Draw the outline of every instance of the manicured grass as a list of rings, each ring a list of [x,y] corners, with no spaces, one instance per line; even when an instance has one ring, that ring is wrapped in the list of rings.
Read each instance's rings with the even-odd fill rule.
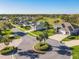
[[[54,25],[54,21],[59,20],[59,24],[63,23],[61,22],[63,21],[59,18],[55,19],[54,18],[44,17],[44,19],[40,19],[39,21],[45,21],[49,23],[50,25]]]
[[[34,47],[36,50],[41,51],[47,51],[49,49],[50,45],[47,43],[37,43]]]
[[[5,37],[8,38],[8,41],[12,41],[16,39],[19,39],[21,37],[19,36],[15,36],[11,37],[7,36],[9,37]],[[1,37],[3,38],[0,38],[0,43],[1,43],[5,42],[5,38]]]
[[[12,31],[8,29],[9,30],[5,30],[1,31],[1,34],[4,35],[9,35],[13,32]]]
[[[26,35],[29,35],[34,37],[39,36],[33,33],[31,32]]]
[[[26,30],[30,30],[32,28],[29,26],[24,26],[26,27],[22,26],[20,27]]]
[[[72,35],[70,36],[66,37],[68,38],[63,39],[63,41],[67,41],[74,40],[79,40],[79,36],[75,36],[74,34],[74,36]]]
[[[36,43],[33,47],[34,51],[40,54],[44,54],[48,51],[50,50],[51,46],[47,43],[39,42],[41,43]]]
[[[50,29],[46,30],[36,31],[30,32],[32,33],[38,36],[39,35],[44,33],[42,32],[47,32],[48,34],[48,36],[50,36],[54,34],[55,34],[55,30],[53,29]]]
[[[11,24],[11,25],[23,31],[27,31],[26,30],[17,25],[16,25],[12,23]]]
[[[72,53],[73,59],[79,59],[79,46],[73,46],[72,49]]]
[[[10,29],[6,30],[2,30],[0,34],[3,36],[0,38],[0,43],[6,42],[5,41],[7,37],[8,42],[9,41],[11,41],[15,39],[19,39],[21,37],[17,35],[15,36],[13,33]]]

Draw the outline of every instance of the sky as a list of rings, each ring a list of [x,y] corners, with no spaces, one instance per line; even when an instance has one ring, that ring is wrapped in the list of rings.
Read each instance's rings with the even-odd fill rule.
[[[79,14],[79,0],[0,0],[0,14],[77,14],[75,13]]]

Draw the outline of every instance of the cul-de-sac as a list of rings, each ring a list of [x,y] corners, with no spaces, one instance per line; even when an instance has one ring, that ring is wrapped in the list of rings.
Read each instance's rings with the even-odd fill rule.
[[[79,59],[79,15],[77,14],[34,14],[30,15],[26,14],[27,15],[23,14],[19,14],[15,15],[17,14],[9,15],[9,14],[7,15],[0,15],[0,59]]]

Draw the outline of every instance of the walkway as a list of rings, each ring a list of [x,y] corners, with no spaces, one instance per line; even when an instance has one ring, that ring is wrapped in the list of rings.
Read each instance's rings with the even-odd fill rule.
[[[59,41],[61,41],[69,35],[60,34],[56,34],[56,35],[51,36],[48,38],[53,39]]]

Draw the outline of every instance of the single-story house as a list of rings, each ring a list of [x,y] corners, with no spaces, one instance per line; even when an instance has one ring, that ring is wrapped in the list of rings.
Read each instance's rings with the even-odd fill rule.
[[[79,28],[78,28],[74,29],[74,31],[72,33],[72,35],[79,35]]]
[[[58,23],[54,24],[54,29],[56,29],[56,32],[62,34],[69,34],[69,35],[73,33],[75,29],[74,28],[69,22],[64,22],[61,24],[56,24]]]
[[[37,22],[36,29],[37,30],[42,30],[46,29],[45,24],[42,22]]]
[[[37,30],[42,30],[46,29],[44,22],[35,22],[31,24],[32,29]]]

